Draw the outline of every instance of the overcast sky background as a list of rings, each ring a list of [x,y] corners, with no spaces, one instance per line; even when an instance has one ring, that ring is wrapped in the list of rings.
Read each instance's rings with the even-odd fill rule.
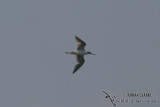
[[[152,93],[152,98],[133,98],[136,99],[155,99],[160,100],[160,77],[160,46],[160,0],[1,0],[0,3],[0,107],[114,107],[109,99],[105,99],[105,94],[101,92],[104,90],[110,94],[117,97],[116,99],[124,98],[123,94],[130,92],[134,93],[145,92]],[[73,50],[76,48],[77,44],[75,40],[75,34],[87,43],[86,49],[96,54],[95,56],[89,55],[85,57],[86,62],[84,64],[74,75],[72,74],[73,68],[76,63],[75,56],[65,54],[64,52]],[[144,103],[140,104],[136,103],[117,103],[117,107],[157,107],[160,103]],[[129,96],[125,98],[131,99]]]

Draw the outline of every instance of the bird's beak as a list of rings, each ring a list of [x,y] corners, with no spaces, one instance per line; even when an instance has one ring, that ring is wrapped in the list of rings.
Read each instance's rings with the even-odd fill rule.
[[[91,55],[96,55],[92,53],[91,53]]]

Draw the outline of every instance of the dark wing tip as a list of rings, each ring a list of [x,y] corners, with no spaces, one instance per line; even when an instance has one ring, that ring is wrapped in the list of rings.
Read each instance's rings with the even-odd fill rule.
[[[72,74],[74,74],[79,68],[77,70],[77,68],[73,70]]]
[[[76,41],[82,43],[83,43],[84,47],[86,44],[86,43],[78,37],[76,35],[75,37]]]
[[[81,67],[76,67],[80,64],[77,64],[77,66],[76,64],[72,73],[73,74]]]
[[[79,37],[75,36],[75,39],[79,42],[81,39]]]
[[[81,58],[83,59],[78,59],[78,64],[75,65],[74,69],[72,74],[74,74],[77,70],[78,72],[79,67],[80,69],[81,67],[84,63],[85,61],[83,57]]]
[[[73,74],[77,71],[73,71],[73,73],[71,74]]]

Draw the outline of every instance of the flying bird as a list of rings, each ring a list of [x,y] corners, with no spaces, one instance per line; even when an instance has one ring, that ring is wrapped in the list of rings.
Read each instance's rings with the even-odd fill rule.
[[[77,49],[73,51],[69,52],[64,52],[67,54],[71,54],[76,55],[77,63],[79,63],[75,65],[73,72],[73,74],[83,65],[85,61],[84,56],[85,55],[91,54],[92,55],[96,55],[94,54],[93,54],[89,51],[85,51],[85,49],[86,43],[78,37],[76,35],[75,38],[78,43]]]

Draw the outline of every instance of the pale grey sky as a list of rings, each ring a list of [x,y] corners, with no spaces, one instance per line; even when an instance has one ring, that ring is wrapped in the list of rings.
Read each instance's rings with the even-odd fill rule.
[[[152,93],[153,97],[143,99],[156,99],[160,100],[160,87],[159,83],[160,69],[160,19],[160,1],[156,0],[1,0],[0,3],[0,55],[0,107],[114,107],[110,101],[104,98],[106,96],[101,92],[104,90],[117,97],[116,99],[124,98],[123,94],[128,92],[139,93],[147,92]],[[67,55],[64,52],[72,50],[76,48],[77,44],[74,37],[76,35],[87,43],[86,50],[89,50],[96,54],[96,56],[85,56],[86,61],[84,64],[74,75],[72,74],[73,68],[76,63],[75,56]],[[140,104],[134,103],[117,103],[117,107],[157,107],[160,103],[144,103]],[[138,97],[137,99],[142,99]]]

